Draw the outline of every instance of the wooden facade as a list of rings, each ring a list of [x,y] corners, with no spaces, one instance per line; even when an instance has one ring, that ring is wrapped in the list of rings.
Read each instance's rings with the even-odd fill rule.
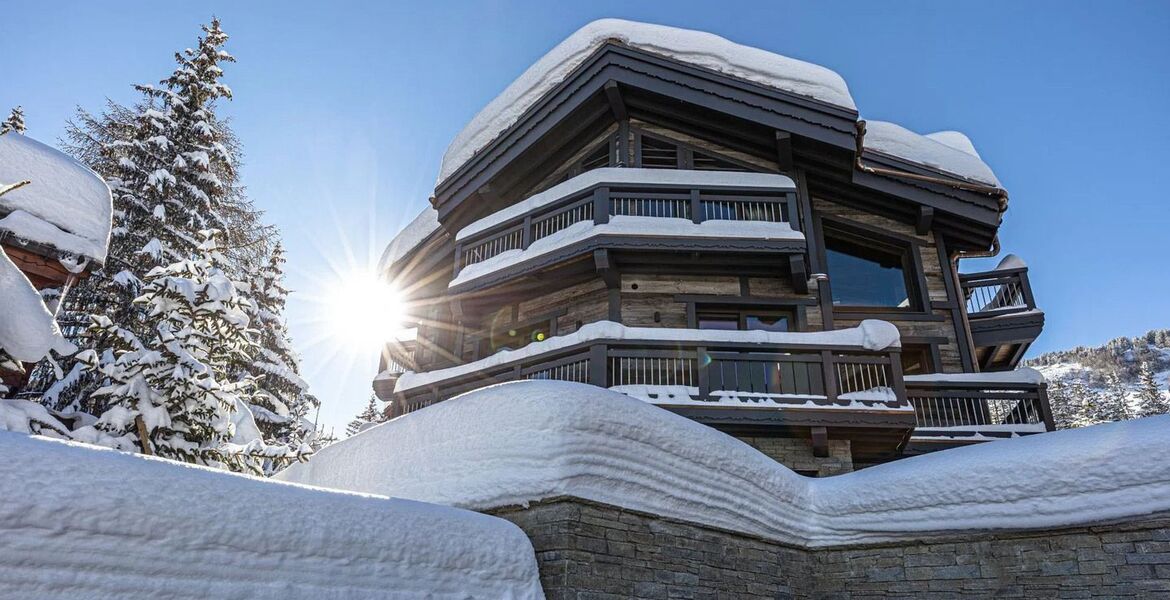
[[[535,377],[567,379],[608,387],[622,386],[622,359],[676,360],[653,381],[685,381],[698,400],[709,399],[715,365],[736,363],[774,370],[801,388],[767,388],[774,379],[738,375],[726,384],[775,396],[771,410],[720,405],[666,408],[739,435],[800,437],[821,451],[827,439],[850,439],[856,464],[870,464],[895,458],[910,448],[915,430],[929,421],[935,433],[958,427],[966,438],[981,425],[1052,424],[1042,385],[968,387],[954,397],[953,406],[923,411],[910,398],[946,402],[953,389],[902,382],[906,373],[963,373],[1013,369],[1044,323],[1027,283],[1027,268],[960,276],[958,258],[994,246],[1007,193],[981,191],[925,167],[860,150],[864,126],[855,113],[612,43],[605,45],[498,138],[438,185],[432,200],[442,227],[387,269],[386,277],[408,292],[419,339],[408,347],[388,346],[387,361],[425,372],[478,362],[499,351],[572,334],[588,324],[606,320],[637,328],[701,329],[714,323],[748,329],[752,322],[782,323],[788,331],[824,331],[852,327],[869,318],[889,321],[902,333],[901,349],[858,356],[855,349],[711,347],[601,341],[526,358],[406,391],[394,391],[395,373],[384,373],[375,385],[396,416],[489,383]],[[853,306],[834,301],[835,280],[828,243],[890,248],[906,278],[904,304],[884,308]],[[707,220],[784,222],[800,236],[784,239],[652,237],[586,233],[548,251],[528,252],[540,240],[581,224],[606,225],[613,216],[655,217],[700,225]],[[599,176],[593,184],[459,237],[466,226],[598,168],[763,173],[786,175],[789,187],[610,182]],[[854,371],[833,371],[852,359],[878,370],[900,405],[851,411],[834,406]],[[784,394],[824,397],[823,409],[785,405]],[[860,159],[905,176],[859,169]],[[1021,409],[999,410],[1014,399]]]

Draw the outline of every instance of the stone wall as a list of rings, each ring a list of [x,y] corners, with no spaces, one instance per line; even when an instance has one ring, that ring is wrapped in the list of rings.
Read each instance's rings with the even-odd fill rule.
[[[801,438],[755,437],[737,437],[737,438],[787,467],[802,474],[823,477],[851,472],[854,470],[851,451],[851,444],[849,440],[828,440],[829,457],[815,457],[810,440]]]
[[[505,509],[494,513],[521,526],[533,542],[545,592],[550,600],[613,600],[629,598],[783,598],[806,599],[977,598],[1170,598],[1170,515],[1119,523],[1044,531],[971,534],[913,542],[812,550],[574,499],[563,499],[537,504],[525,509]]]

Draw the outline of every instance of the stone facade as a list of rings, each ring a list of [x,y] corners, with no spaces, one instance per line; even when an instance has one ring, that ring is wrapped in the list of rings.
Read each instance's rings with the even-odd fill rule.
[[[630,598],[862,599],[925,598],[1170,598],[1170,515],[1086,527],[1024,532],[975,533],[921,541],[813,550],[574,499],[559,499],[520,509],[505,509],[494,513],[519,525],[532,539],[546,595],[551,600],[614,600]]]
[[[746,443],[764,454],[796,472],[810,476],[823,477],[852,472],[854,468],[852,459],[851,444],[849,440],[828,440],[829,457],[814,457],[811,441],[802,438],[748,437],[737,436],[737,439]]]

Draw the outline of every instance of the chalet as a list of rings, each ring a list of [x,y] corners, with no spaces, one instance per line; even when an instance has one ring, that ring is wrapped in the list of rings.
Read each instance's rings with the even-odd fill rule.
[[[842,77],[825,68],[739,45],[707,33],[606,19],[587,25],[549,52],[480,112],[447,150],[430,206],[396,237],[383,256],[383,275],[407,295],[416,336],[388,343],[374,387],[395,417],[485,385],[517,379],[567,379],[617,390],[734,435],[800,472],[816,476],[838,473],[935,449],[1053,429],[1042,378],[1016,366],[1043,326],[1023,262],[1009,254],[994,271],[960,273],[961,260],[1000,253],[999,228],[1008,206],[1008,194],[963,133],[918,134],[892,123],[862,120]]]
[[[8,388],[10,393],[19,388],[27,374],[21,363],[35,363],[51,349],[63,352],[70,350],[52,316],[70,288],[104,262],[110,233],[112,206],[111,191],[100,176],[63,153],[22,134],[9,132],[0,135],[0,318],[5,326],[0,328],[0,385]]]

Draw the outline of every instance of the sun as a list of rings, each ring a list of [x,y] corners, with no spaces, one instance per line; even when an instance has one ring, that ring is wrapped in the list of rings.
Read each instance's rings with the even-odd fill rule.
[[[344,276],[328,295],[325,308],[328,312],[327,322],[331,334],[354,350],[376,351],[384,344],[401,334],[406,316],[404,297],[395,287],[371,272],[356,272]]]

